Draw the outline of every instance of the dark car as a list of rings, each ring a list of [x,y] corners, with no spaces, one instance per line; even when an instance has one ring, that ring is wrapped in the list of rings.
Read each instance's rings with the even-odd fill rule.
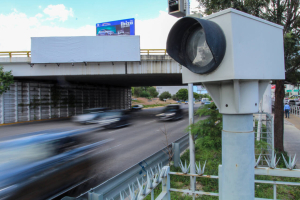
[[[48,131],[38,132],[19,137],[10,138],[0,141],[0,199],[24,199],[28,200],[37,199],[46,199],[52,197],[60,192],[72,187],[80,181],[87,179],[90,177],[97,153],[97,148],[110,140],[106,140],[90,144],[80,144],[77,136],[91,130],[92,129],[78,130],[56,131]]]
[[[181,108],[180,105],[175,104],[171,104],[167,106],[162,110],[162,112],[161,113],[156,115],[157,118],[162,121],[175,120],[182,119],[183,117],[183,113]]]
[[[112,110],[104,113],[102,117],[98,120],[98,123],[105,128],[117,128],[126,126],[130,125],[130,117],[128,113],[128,111],[124,110]]]

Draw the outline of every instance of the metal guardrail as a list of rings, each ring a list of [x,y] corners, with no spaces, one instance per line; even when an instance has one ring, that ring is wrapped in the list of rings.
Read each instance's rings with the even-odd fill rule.
[[[91,196],[95,196],[100,197],[104,199],[110,199],[119,200],[119,192],[128,190],[128,185],[134,183],[132,182],[137,182],[137,178],[141,179],[147,175],[147,171],[151,171],[151,169],[155,169],[159,164],[165,165],[168,161],[168,157],[165,152],[166,147],[133,166],[99,185],[84,193],[75,198],[67,197],[62,198],[65,199],[92,199]],[[180,149],[182,153],[188,146],[189,138],[187,134],[182,137],[173,143],[179,143]]]
[[[291,107],[290,114],[297,115],[295,116],[300,117],[300,106],[294,106],[296,105],[292,106]]]
[[[0,57],[31,57],[31,51],[6,51],[4,52],[0,52]],[[166,49],[140,49],[140,54],[143,55],[167,55]]]

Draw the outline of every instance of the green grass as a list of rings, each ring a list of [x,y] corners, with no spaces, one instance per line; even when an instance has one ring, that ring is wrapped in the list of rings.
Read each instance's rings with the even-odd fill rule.
[[[143,105],[144,108],[150,108],[162,106],[166,106],[166,104],[153,104],[151,105]]]

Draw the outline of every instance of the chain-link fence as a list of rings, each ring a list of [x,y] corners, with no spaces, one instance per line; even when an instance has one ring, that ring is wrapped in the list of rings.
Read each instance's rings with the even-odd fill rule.
[[[273,130],[274,125],[273,121],[273,117],[271,114],[267,113],[257,113],[259,114],[254,114],[253,122],[253,126],[255,135],[255,156],[257,160],[260,154],[261,155],[261,159],[259,163],[259,166],[267,166],[267,163],[265,159],[271,159],[271,156],[274,151],[274,128]]]

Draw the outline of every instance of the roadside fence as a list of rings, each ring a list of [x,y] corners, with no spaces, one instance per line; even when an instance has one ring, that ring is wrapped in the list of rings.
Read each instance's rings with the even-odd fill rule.
[[[290,114],[297,115],[295,116],[300,117],[300,106],[293,105],[289,107],[291,108],[290,113]]]

